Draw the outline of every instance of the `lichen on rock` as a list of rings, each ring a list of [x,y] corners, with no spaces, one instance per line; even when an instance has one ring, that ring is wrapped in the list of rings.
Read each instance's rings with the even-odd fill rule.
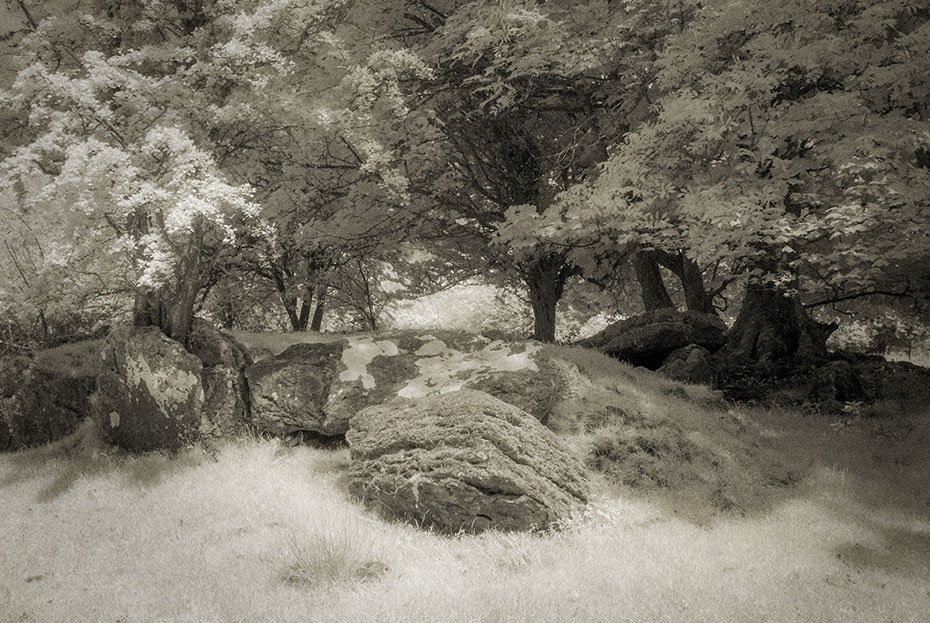
[[[336,341],[294,344],[280,354],[251,365],[246,374],[250,386],[252,423],[259,430],[275,434],[304,431],[333,436],[343,435],[348,429],[350,418],[362,409],[400,397],[411,398],[455,391],[468,387],[480,387],[497,396],[529,410],[541,420],[545,420],[562,387],[557,368],[540,362],[540,345],[532,343],[494,341],[478,336],[447,336],[401,334],[381,337],[353,336]]]
[[[119,327],[110,332],[102,350],[102,369],[97,377],[97,390],[92,399],[94,412],[104,434],[110,441],[125,449],[141,451],[177,447],[198,437],[204,401],[201,361],[155,327]]]

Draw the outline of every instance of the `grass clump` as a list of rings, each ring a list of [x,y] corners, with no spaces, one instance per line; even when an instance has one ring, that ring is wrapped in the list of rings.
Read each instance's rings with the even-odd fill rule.
[[[357,581],[368,581],[380,579],[387,572],[388,567],[375,552],[372,534],[364,529],[355,521],[344,520],[337,523],[331,520],[326,522],[319,522],[308,531],[291,531],[287,536],[287,566],[282,578],[287,584],[309,586],[329,585]]]

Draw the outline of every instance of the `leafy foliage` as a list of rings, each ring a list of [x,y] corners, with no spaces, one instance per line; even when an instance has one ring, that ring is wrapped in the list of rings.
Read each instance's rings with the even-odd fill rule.
[[[927,81],[926,62],[916,49],[928,34],[927,12],[904,2],[838,2],[706,2],[681,32],[669,35],[656,61],[658,98],[654,117],[628,134],[615,148],[596,180],[564,191],[554,209],[562,212],[540,218],[535,231],[561,239],[592,237],[601,231],[615,244],[640,244],[662,249],[685,249],[705,266],[723,262],[729,271],[821,298],[834,299],[877,291],[900,292],[907,286],[909,258],[927,257],[927,207],[930,179],[923,155],[927,149],[926,103]]]
[[[908,0],[828,0],[770,3],[754,0],[581,2],[380,0],[372,3],[285,0],[137,2],[133,1],[59,0],[60,5],[24,6],[21,41],[2,98],[2,304],[8,313],[31,320],[115,313],[134,299],[135,317],[183,333],[183,315],[204,304],[217,316],[246,317],[220,300],[233,292],[260,309],[282,308],[290,328],[301,329],[326,300],[356,307],[359,266],[414,293],[431,292],[479,273],[495,283],[520,283],[529,293],[538,337],[552,339],[556,304],[579,273],[603,287],[615,287],[628,273],[623,263],[643,250],[712,300],[748,280],[797,294],[808,306],[858,310],[853,301],[869,295],[921,303],[929,291],[930,133],[927,129],[929,12]],[[434,258],[425,265],[404,260],[414,247]]]

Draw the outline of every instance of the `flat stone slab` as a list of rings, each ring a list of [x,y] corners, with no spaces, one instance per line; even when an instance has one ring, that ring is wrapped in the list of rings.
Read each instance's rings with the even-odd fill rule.
[[[713,353],[725,344],[727,327],[718,316],[692,311],[681,312],[674,309],[661,309],[640,314],[612,324],[596,335],[580,342],[580,345],[594,348],[608,355],[635,365],[644,366],[653,370],[658,369],[669,355],[676,350],[694,343]]]

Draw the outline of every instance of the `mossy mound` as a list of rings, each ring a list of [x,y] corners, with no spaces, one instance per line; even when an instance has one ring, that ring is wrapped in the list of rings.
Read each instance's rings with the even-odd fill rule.
[[[766,429],[755,421],[752,412],[726,401],[721,393],[704,386],[678,383],[643,368],[636,368],[589,349],[552,346],[546,348],[548,357],[574,369],[563,400],[555,407],[553,421],[585,458],[587,467],[602,477],[603,486],[645,496],[668,505],[692,519],[702,522],[719,513],[746,514],[769,508],[773,501],[782,497],[798,479],[798,470],[769,446]]]

